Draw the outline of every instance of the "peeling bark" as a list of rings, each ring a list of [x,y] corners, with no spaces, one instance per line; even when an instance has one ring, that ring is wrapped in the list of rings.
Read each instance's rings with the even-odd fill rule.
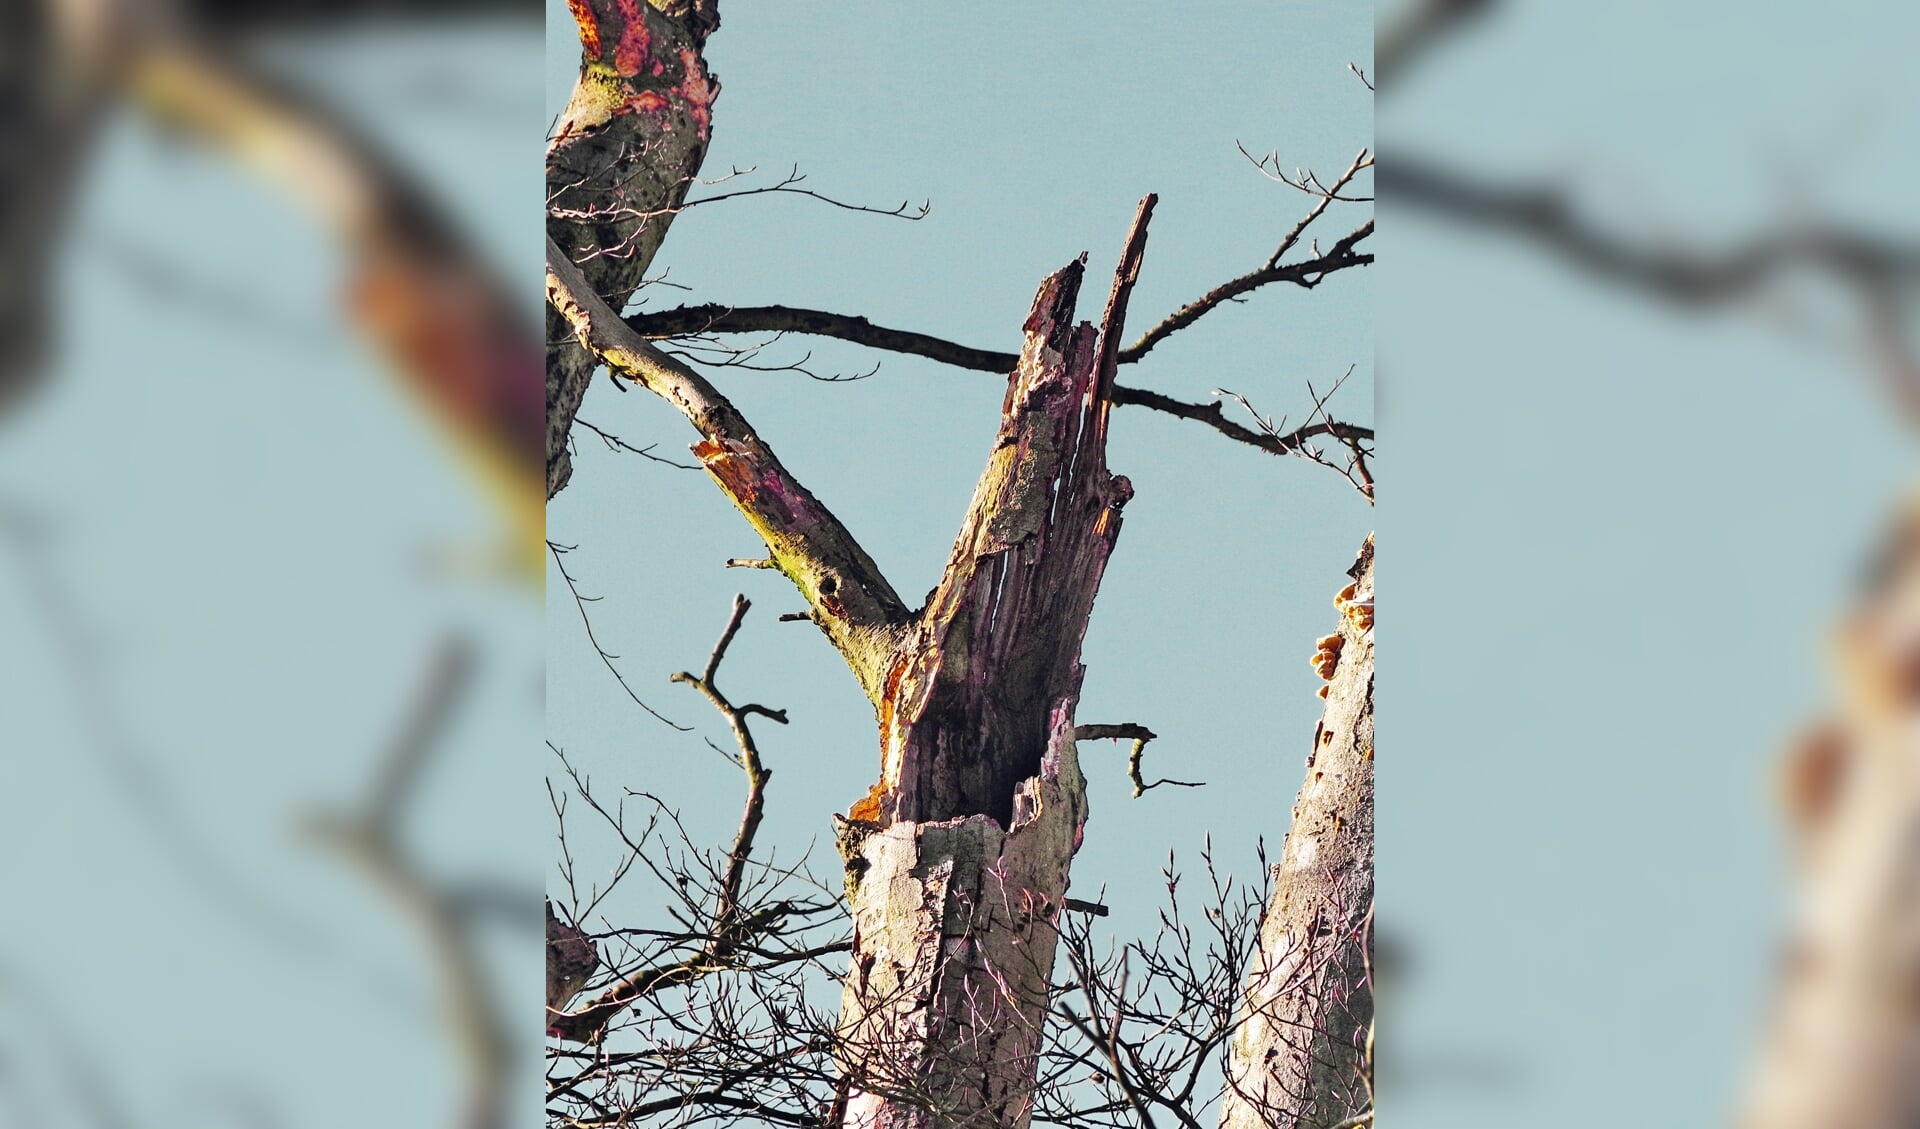
[[[843,1001],[842,1037],[848,1052],[843,1066],[851,1087],[842,1124],[861,1127],[1026,1126],[1069,867],[1087,814],[1084,783],[1075,757],[1069,701],[1038,775],[1022,784],[1011,831],[984,814],[920,823],[900,821],[865,836],[850,859],[848,887],[854,916],[854,954]]]
[[[622,376],[655,393],[681,411],[703,438],[692,447],[722,492],[731,499],[768,547],[770,561],[792,580],[810,604],[812,618],[844,656],[871,699],[877,698],[881,676],[910,614],[871,558],[836,517],[786,469],[735,407],[704,377],[634,333],[592,289],[584,273],[549,239],[547,285],[550,310],[588,350]]]
[[[1335,598],[1342,612],[1339,633],[1322,641],[1314,660],[1329,681],[1323,718],[1317,726],[1281,862],[1273,870],[1273,889],[1254,962],[1247,977],[1240,1029],[1232,1045],[1221,1122],[1223,1129],[1265,1129],[1274,1125],[1326,1129],[1371,1109],[1373,997],[1369,972],[1373,894],[1373,542],[1370,536],[1349,574],[1355,580]]]
[[[560,119],[547,152],[548,235],[584,273],[590,288],[618,312],[639,286],[704,159],[711,131],[711,109],[720,87],[701,56],[706,38],[719,24],[712,4],[648,0],[569,0],[583,42],[581,73],[568,107]],[[548,311],[546,485],[548,499],[563,489],[572,471],[567,438],[598,360],[574,340],[564,316]]]
[[[998,438],[940,583],[891,663],[876,703],[883,751],[881,780],[841,825],[855,927],[853,960],[843,1000],[844,1067],[850,1084],[841,1124],[866,1129],[967,1125],[1021,1127],[1027,1124],[1069,867],[1087,819],[1086,791],[1074,752],[1074,715],[1083,676],[1079,650],[1131,485],[1106,468],[1105,449],[1116,349],[1154,198],[1148,196],[1136,217],[1101,328],[1072,322],[1085,258],[1044,280],[1025,326],[1025,347],[1010,380]]]
[[[1902,1129],[1920,1123],[1920,934],[1920,758],[1915,729],[1920,703],[1920,498],[1898,518],[1869,589],[1835,635],[1834,654],[1844,696],[1839,709],[1794,750],[1783,782],[1797,863],[1800,906],[1781,966],[1781,983],[1752,1087],[1737,1123],[1744,1129]]]

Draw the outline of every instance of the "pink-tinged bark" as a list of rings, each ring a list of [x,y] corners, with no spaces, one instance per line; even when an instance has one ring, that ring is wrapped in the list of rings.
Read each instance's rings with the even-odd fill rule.
[[[676,406],[700,434],[694,453],[768,546],[770,561],[793,580],[875,704],[882,755],[881,780],[839,825],[855,934],[841,1027],[844,1080],[836,1120],[861,1129],[965,1125],[1024,1127],[1028,1122],[1060,912],[1088,811],[1072,738],[1082,678],[1079,649],[1132,486],[1107,468],[1105,451],[1116,351],[1130,290],[1139,270],[1154,197],[1147,197],[1134,221],[1101,328],[1073,321],[1085,258],[1044,280],[1027,323],[1025,346],[1009,383],[999,435],[940,584],[922,610],[910,613],[845,527],[788,472],[736,409],[703,377],[636,334],[597,293],[578,263],[550,240],[547,287],[552,315],[585,353]],[[597,1000],[574,1035],[589,1035],[632,996]]]
[[[547,153],[548,234],[615,310],[622,310],[642,281],[705,156],[719,84],[707,68],[701,51],[717,21],[711,3],[672,4],[630,0],[569,0],[583,43],[581,72],[569,104],[558,123]],[[547,365],[546,496],[562,490],[572,471],[567,439],[597,362],[573,340],[565,321],[549,312]]]

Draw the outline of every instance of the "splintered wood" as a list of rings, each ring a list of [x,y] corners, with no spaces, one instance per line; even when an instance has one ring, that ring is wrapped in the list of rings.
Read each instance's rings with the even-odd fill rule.
[[[1070,861],[1080,842],[1088,809],[1073,740],[1082,677],[1080,646],[1132,486],[1107,468],[1105,448],[1116,350],[1129,291],[1139,269],[1153,197],[1145,199],[1136,217],[1101,327],[1073,321],[1085,258],[1044,280],[1025,326],[1025,345],[1009,383],[997,440],[938,588],[913,623],[880,685],[882,779],[840,825],[854,919],[854,954],[843,1000],[843,1066],[850,1082],[841,1122],[862,1129],[901,1129],[960,1124],[1020,1128],[1027,1124]]]

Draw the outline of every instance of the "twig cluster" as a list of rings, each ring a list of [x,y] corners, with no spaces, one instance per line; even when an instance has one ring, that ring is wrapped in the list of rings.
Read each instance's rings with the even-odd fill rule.
[[[1068,917],[1061,930],[1066,972],[1051,1008],[1057,1024],[1050,1033],[1035,1109],[1036,1120],[1088,1129],[1154,1129],[1164,1121],[1190,1129],[1216,1129],[1218,1105],[1230,1085],[1222,1061],[1253,1016],[1245,989],[1249,972],[1276,958],[1289,966],[1285,991],[1312,990],[1334,946],[1309,942],[1279,954],[1262,953],[1261,928],[1271,892],[1268,879],[1243,885],[1217,871],[1209,843],[1201,854],[1208,887],[1199,920],[1191,919],[1181,904],[1181,876],[1171,855],[1162,873],[1167,894],[1155,936],[1118,945],[1096,938],[1089,918]],[[1355,1126],[1371,1120],[1371,1042],[1365,1057],[1366,1083],[1354,1086],[1344,1116]],[[1267,1124],[1286,1124],[1279,1110],[1269,1110]],[[1268,875],[1262,850],[1260,873]]]

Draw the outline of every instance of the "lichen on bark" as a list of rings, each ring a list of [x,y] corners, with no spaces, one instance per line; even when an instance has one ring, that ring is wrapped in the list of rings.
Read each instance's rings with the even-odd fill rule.
[[[582,33],[581,75],[547,149],[547,233],[616,312],[623,309],[641,283],[705,158],[719,84],[702,57],[706,37],[717,25],[711,5],[620,0],[572,0],[570,6]],[[547,498],[563,489],[572,471],[567,439],[598,360],[574,341],[565,319],[549,309],[547,329]]]

